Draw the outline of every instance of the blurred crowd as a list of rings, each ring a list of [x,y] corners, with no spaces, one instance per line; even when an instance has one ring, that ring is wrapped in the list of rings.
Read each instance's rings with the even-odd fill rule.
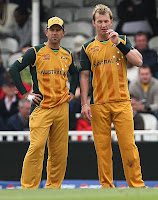
[[[148,0],[121,0],[123,1],[118,1],[117,10],[119,21],[116,27],[116,31],[120,34],[126,34],[129,39],[133,37],[132,45],[143,55],[143,65],[139,68],[128,63],[127,74],[129,85],[129,89],[131,97],[131,103],[133,108],[134,126],[135,130],[154,129],[158,129],[157,118],[158,120],[158,40],[158,24],[156,8],[156,3],[154,0],[149,2]],[[14,61],[26,52],[31,46],[31,0],[9,0],[11,1],[4,0],[0,0],[0,79],[0,131],[4,131],[8,130],[13,131],[20,131],[29,130],[29,116],[31,104],[28,100],[24,100],[16,88],[8,73],[8,69]],[[80,113],[81,109],[80,86],[78,85],[76,92],[75,97],[69,106],[70,130],[92,130],[90,122],[83,119]],[[71,50],[76,64],[79,70],[80,66],[79,60],[82,45],[89,40],[83,35],[80,34],[73,37],[73,41],[74,46]],[[21,74],[23,82],[28,91],[32,90],[31,79],[27,68]],[[40,0],[40,20],[42,24],[46,19],[46,9]],[[40,41],[42,44],[45,40],[44,28],[43,30],[41,25],[40,37]],[[5,54],[8,55],[7,48],[9,42],[9,48],[14,49],[14,44],[18,46],[15,51],[10,51],[9,57],[5,57]],[[149,44],[149,42],[154,39],[156,40],[154,50]],[[91,91],[89,91],[89,101],[91,96]],[[142,26],[140,31],[140,22]]]

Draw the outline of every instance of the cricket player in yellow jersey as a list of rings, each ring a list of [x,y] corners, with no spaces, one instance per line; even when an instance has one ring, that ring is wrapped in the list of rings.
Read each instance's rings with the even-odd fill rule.
[[[31,48],[20,58],[13,64],[9,71],[14,81],[16,86],[24,98],[28,99],[32,101],[32,108],[29,120],[30,130],[30,145],[24,160],[21,179],[22,188],[38,188],[41,180],[45,145],[48,138],[48,151],[47,174],[46,188],[60,188],[62,182],[64,178],[67,163],[68,143],[68,138],[69,120],[68,114],[69,106],[68,102],[74,98],[75,91],[78,84],[78,73],[77,69],[74,65],[72,55],[70,51],[60,46],[60,41],[65,33],[63,20],[57,17],[53,17],[48,20],[47,27],[45,31],[48,41],[45,43]],[[29,65],[33,83],[33,93],[28,93],[25,88],[20,77],[20,71],[27,67]],[[68,79],[67,74],[69,72],[71,76],[70,89],[69,91],[67,84]]]
[[[99,179],[102,186],[102,188],[111,187],[115,187],[113,183],[113,176],[111,138],[111,122],[113,122],[117,134],[120,151],[122,158],[125,176],[129,187],[145,187],[142,177],[138,150],[135,144],[133,132],[134,132],[133,115],[128,89],[126,59],[134,65],[138,66],[138,67],[142,65],[142,56],[138,51],[131,46],[130,42],[125,35],[119,36],[114,30],[110,29],[113,22],[112,12],[107,6],[100,4],[95,6],[93,13],[93,24],[96,29],[96,37],[82,46],[80,62],[81,66],[81,77],[80,77],[82,116],[86,119],[91,121],[94,138],[94,142],[97,155]],[[88,105],[87,100],[90,78],[90,74],[91,72],[92,84],[92,94],[91,105]]]

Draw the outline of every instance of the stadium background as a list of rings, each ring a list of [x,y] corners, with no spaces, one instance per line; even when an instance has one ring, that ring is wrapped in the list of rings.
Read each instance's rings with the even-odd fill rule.
[[[90,7],[85,3],[89,1],[80,0],[76,1],[72,0],[67,5],[59,0],[51,0],[41,1],[45,10],[46,15],[41,21],[40,15],[40,0],[27,1],[29,7],[31,1],[32,19],[32,46],[39,44],[40,39],[39,36],[39,24],[41,24],[43,28],[46,26],[46,22],[49,17],[56,15],[64,19],[65,23],[66,35],[61,44],[71,50],[74,48],[73,39],[76,34],[83,34],[88,39],[94,36],[95,32],[91,24],[91,15],[93,4],[103,3],[108,5],[112,10],[115,22],[113,28],[114,30],[118,22],[117,17],[116,8],[118,1],[114,0],[90,1],[93,2]],[[94,188],[100,187],[98,180],[96,158],[94,147],[93,140],[75,141],[70,136],[69,147],[69,153],[67,171],[62,187],[72,188],[81,187],[87,187]],[[29,144],[27,141],[9,141],[10,139],[3,140],[8,134],[4,132],[0,134],[1,138],[0,145],[1,158],[0,173],[0,188],[17,188],[21,185],[19,181],[21,172],[22,162]],[[158,171],[157,148],[158,142],[157,131],[152,131],[146,140],[143,139],[144,133],[141,133],[141,138],[138,139],[137,144],[140,153],[143,177],[147,186],[152,187],[158,187]],[[114,175],[115,185],[118,187],[126,187],[127,185],[124,178],[121,160],[117,141],[114,139],[112,143],[113,147]],[[46,166],[47,151],[46,151],[44,163],[44,168],[40,187],[44,187],[46,176],[45,166]],[[81,133],[74,133],[74,136]],[[131,36],[131,39],[133,43],[133,37]],[[14,134],[18,136],[18,132]]]

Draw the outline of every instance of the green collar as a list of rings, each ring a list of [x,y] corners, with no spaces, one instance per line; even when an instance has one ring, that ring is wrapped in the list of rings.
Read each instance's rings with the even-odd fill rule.
[[[59,49],[55,50],[56,49],[51,49],[56,53],[58,53]]]
[[[102,41],[102,43],[106,44],[108,42],[106,41]]]

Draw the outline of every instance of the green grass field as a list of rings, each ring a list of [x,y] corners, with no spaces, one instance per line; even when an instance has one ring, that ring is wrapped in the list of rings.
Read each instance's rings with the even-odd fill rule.
[[[3,189],[5,190],[0,190],[0,200],[158,200],[158,189],[154,188],[136,189],[128,188],[124,189],[120,189],[114,188],[116,189],[39,189],[35,190],[31,189],[23,190],[19,189],[13,190]]]

